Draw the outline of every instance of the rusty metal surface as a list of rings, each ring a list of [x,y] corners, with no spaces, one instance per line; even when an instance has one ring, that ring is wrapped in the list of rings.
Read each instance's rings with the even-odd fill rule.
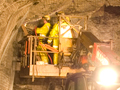
[[[21,26],[24,32],[25,36],[28,35],[28,32],[25,26],[23,25]]]
[[[94,46],[93,54],[92,59],[94,61],[101,62],[100,66],[101,65],[103,64],[112,65],[120,65],[120,59],[119,55],[118,55],[112,50],[111,49],[110,45],[105,43],[95,43]],[[108,63],[104,63],[106,62],[106,59]]]
[[[120,57],[113,51],[108,47],[101,46],[100,48],[99,46],[99,48],[108,59],[110,63],[110,64],[119,65],[120,65]]]
[[[100,42],[100,40],[99,40],[90,32],[82,32],[82,35],[80,37],[80,42],[91,52],[92,52],[92,48],[89,47],[92,46],[93,46],[95,42]]]

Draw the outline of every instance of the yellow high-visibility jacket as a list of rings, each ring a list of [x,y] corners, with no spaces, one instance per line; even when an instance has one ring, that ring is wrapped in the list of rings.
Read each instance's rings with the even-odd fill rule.
[[[46,36],[50,29],[51,25],[50,23],[45,23],[41,28],[37,28],[36,31],[37,34],[40,34],[40,36]]]
[[[49,37],[58,37],[59,30],[58,29],[58,23],[54,24],[54,25],[50,33]],[[54,38],[49,38],[48,41],[48,43],[51,43],[53,39]]]
[[[60,32],[60,35],[62,35],[62,37],[66,37],[66,38],[72,38],[72,33],[71,33],[71,30],[67,31],[71,27],[65,21],[64,23],[61,23],[61,32]],[[50,33],[49,37],[58,37],[58,34],[59,34],[59,27],[58,27],[58,23],[55,24],[52,29]],[[50,38],[48,39],[48,43],[51,43],[51,41],[53,40],[53,38]],[[64,35],[63,33],[65,33]],[[67,31],[67,32],[66,31]],[[65,32],[66,32],[66,33]],[[62,34],[63,34],[63,35]]]

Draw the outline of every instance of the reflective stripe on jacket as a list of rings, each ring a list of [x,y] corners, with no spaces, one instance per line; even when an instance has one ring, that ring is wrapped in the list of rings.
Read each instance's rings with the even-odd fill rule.
[[[71,33],[71,30],[68,31],[67,30],[71,27],[67,23],[64,22],[64,23],[61,23],[61,34],[63,34],[65,31],[66,33],[61,37],[72,38],[72,33]],[[58,23],[55,24],[53,27],[50,33],[49,37],[58,37],[58,34],[59,34],[59,27],[58,27]],[[52,41],[53,38],[50,38],[48,39],[48,43],[50,43]],[[67,31],[67,32],[66,31]]]

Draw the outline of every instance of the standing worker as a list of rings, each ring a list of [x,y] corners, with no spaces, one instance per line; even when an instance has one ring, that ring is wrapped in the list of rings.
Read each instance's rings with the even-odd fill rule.
[[[72,35],[71,32],[67,31],[69,32],[66,32],[63,36],[62,33],[63,33],[71,27],[64,21],[66,20],[61,19],[60,23],[61,21],[61,33],[62,37],[65,37],[69,38],[70,37],[71,39]],[[59,23],[59,22],[55,24],[54,25],[50,33],[49,37],[59,37],[59,24],[58,26]],[[59,39],[57,38],[49,38],[47,42],[48,42],[49,45],[53,40],[53,48],[57,49],[58,50],[59,43]],[[57,65],[58,63],[58,54],[56,53],[54,53],[53,58],[54,65]],[[56,13],[56,15],[64,15],[64,13],[63,12],[60,12]],[[69,19],[70,18],[66,17],[65,18],[69,21]]]
[[[44,23],[44,24],[41,28],[37,28],[35,31],[36,34],[40,34],[38,35],[43,37],[40,37],[39,38],[39,43],[37,49],[37,50],[44,51],[46,50],[46,48],[42,46],[41,45],[45,42],[42,40],[46,39],[44,37],[46,37],[49,31],[51,26],[50,21],[50,16],[48,15],[46,15],[42,17],[42,19]],[[46,64],[48,64],[48,57],[47,53],[40,52],[39,54],[42,61]]]

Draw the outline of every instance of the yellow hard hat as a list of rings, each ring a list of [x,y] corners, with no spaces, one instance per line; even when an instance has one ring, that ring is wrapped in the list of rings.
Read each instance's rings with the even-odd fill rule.
[[[70,21],[70,18],[68,17],[64,17],[68,20],[66,21]]]
[[[70,21],[69,17],[65,17],[68,22]],[[61,21],[63,22],[67,22],[62,18]]]
[[[50,20],[50,16],[48,15],[46,15],[42,17],[44,19],[48,21]]]
[[[56,15],[64,15],[64,12],[62,11],[58,12],[56,12]]]

